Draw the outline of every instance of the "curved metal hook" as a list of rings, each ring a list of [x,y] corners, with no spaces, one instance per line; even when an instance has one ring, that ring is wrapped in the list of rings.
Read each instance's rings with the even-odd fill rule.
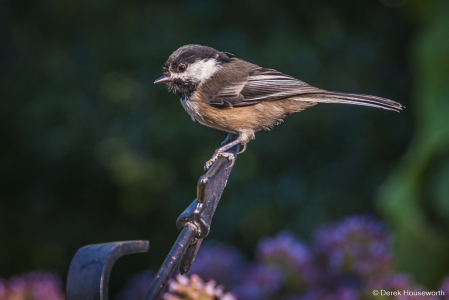
[[[66,300],[108,300],[108,286],[111,270],[116,261],[122,256],[136,253],[147,252],[149,248],[149,241],[137,240],[139,241],[127,241],[88,245],[81,248],[77,251],[70,265],[68,273],[66,288]]]

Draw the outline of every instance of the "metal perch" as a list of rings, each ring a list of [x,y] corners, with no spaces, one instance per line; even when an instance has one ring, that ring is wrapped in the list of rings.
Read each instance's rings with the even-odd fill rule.
[[[208,235],[213,215],[216,209],[232,169],[231,161],[224,157],[219,157],[218,159],[205,175],[201,176],[198,183],[197,197],[187,209],[181,214],[176,223],[177,228],[181,232],[178,238],[157,274],[143,300],[155,300],[159,298],[175,269],[179,264],[179,270],[182,275],[188,273],[199,250],[202,240]],[[108,287],[111,270],[117,259],[125,255],[149,251],[149,241],[139,241],[127,241],[88,245],[81,248],[77,251],[70,265],[66,285],[66,300],[108,300]],[[237,157],[239,145],[225,151],[232,153]]]

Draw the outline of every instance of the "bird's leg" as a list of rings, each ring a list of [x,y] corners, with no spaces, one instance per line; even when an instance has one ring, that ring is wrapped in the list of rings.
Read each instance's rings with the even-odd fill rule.
[[[236,139],[238,136],[234,134],[230,133],[228,133],[227,137],[225,139],[221,144],[221,146],[223,146],[232,141]]]
[[[226,152],[225,151],[235,146],[236,145],[241,144],[241,142],[240,138],[238,138],[233,141],[228,143],[217,149],[211,159],[206,162],[205,167],[204,167],[206,171],[209,169],[218,158],[220,156],[222,156],[228,158],[232,162],[230,166],[228,168],[233,166],[235,159],[234,154]]]

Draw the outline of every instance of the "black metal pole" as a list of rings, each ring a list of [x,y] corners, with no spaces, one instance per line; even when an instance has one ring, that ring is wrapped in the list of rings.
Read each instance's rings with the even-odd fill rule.
[[[209,234],[212,218],[228,179],[232,169],[231,161],[224,157],[220,157],[209,170],[206,174],[200,177],[198,185],[197,198],[193,202],[181,215],[178,219],[176,224],[181,233],[179,237],[158,272],[143,300],[157,300],[161,294],[177,266],[179,265],[181,274],[187,273],[190,269],[192,265],[203,239]],[[239,148],[239,145],[227,150],[237,156]],[[197,240],[192,244],[194,238]]]
[[[186,224],[163,264],[159,270],[148,291],[143,300],[157,300],[162,292],[166,284],[176,268],[178,266],[179,262],[186,252],[189,246],[197,231],[197,227],[192,224]]]

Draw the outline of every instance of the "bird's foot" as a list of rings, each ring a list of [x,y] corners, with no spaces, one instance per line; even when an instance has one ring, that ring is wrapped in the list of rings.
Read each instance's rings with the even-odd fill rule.
[[[227,143],[221,147],[217,149],[211,159],[207,161],[204,168],[206,172],[212,165],[213,165],[220,155],[227,158],[231,161],[231,165],[226,168],[230,168],[234,165],[235,159],[235,154],[231,153],[225,151],[241,143],[241,141],[239,137],[236,138],[236,139],[232,141]],[[233,138],[232,137],[230,133],[225,141],[229,138]]]
[[[235,161],[235,157],[234,154],[228,152],[220,151],[220,149],[218,149],[214,154],[211,159],[207,161],[204,167],[205,171],[209,170],[209,169],[215,162],[218,158],[220,156],[222,156],[228,158],[230,161],[231,159],[231,165],[228,167],[226,168],[229,168],[233,166]]]

